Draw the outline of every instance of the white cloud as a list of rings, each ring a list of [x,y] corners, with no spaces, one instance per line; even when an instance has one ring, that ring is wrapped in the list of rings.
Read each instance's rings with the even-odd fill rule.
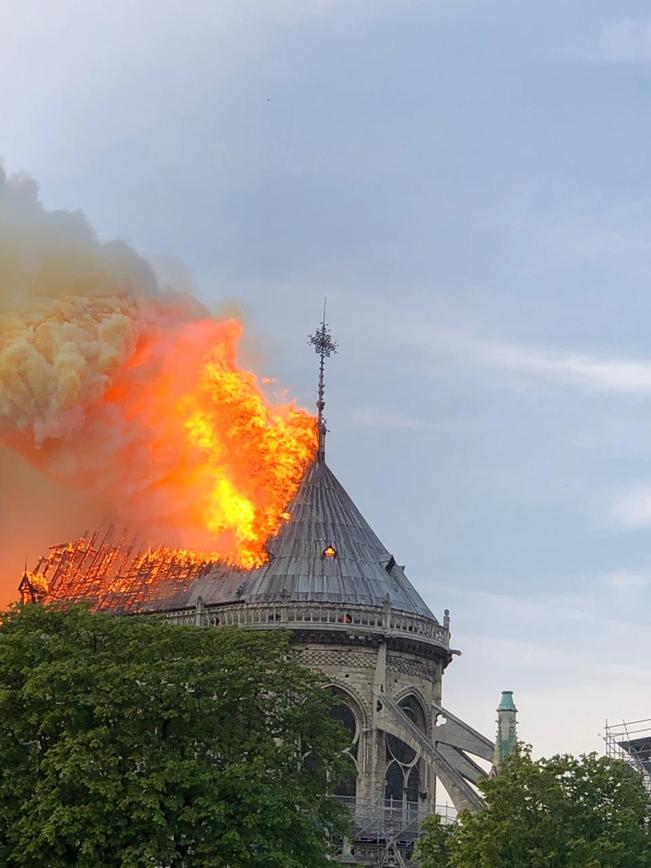
[[[488,343],[476,342],[476,349],[485,362],[520,372],[548,378],[565,384],[592,390],[628,393],[651,393],[651,362],[647,362],[619,359],[599,359],[573,353],[564,353],[505,343]]]
[[[359,426],[387,429],[413,430],[422,427],[421,423],[398,412],[384,411],[374,407],[366,406],[357,408],[352,413],[353,422]]]
[[[651,527],[651,486],[639,486],[616,497],[611,509],[611,515],[622,529],[636,530]]]
[[[353,423],[358,426],[388,430],[416,430],[428,428],[428,424],[420,420],[405,415],[398,411],[394,411],[390,409],[382,410],[372,406],[361,406],[355,408],[351,414]]]
[[[451,354],[460,357],[464,364],[479,367],[501,368],[512,372],[590,391],[632,394],[651,394],[651,361],[591,356],[571,351],[564,351],[483,338],[459,329],[432,328],[413,321],[389,324],[392,341],[402,343],[412,349],[417,345],[418,353]]]
[[[613,589],[620,591],[631,591],[640,590],[647,587],[651,582],[651,575],[649,572],[629,570],[619,570],[606,574],[603,578],[603,583]]]
[[[596,40],[579,53],[587,59],[603,63],[630,64],[651,63],[651,17],[647,16],[639,17],[623,17],[606,22],[603,26]]]

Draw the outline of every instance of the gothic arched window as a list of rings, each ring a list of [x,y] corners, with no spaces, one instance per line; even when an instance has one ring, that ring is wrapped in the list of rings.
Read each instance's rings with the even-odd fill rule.
[[[419,757],[416,751],[403,741],[395,736],[386,734],[386,746],[385,799],[406,809],[411,804],[418,802],[421,787],[419,762]],[[418,729],[427,734],[427,721],[425,712],[420,701],[411,693],[398,702],[400,709]]]
[[[331,716],[342,724],[348,732],[350,737],[349,747],[343,752],[349,762],[349,774],[339,782],[334,791],[334,795],[352,798],[356,797],[356,790],[358,771],[358,760],[360,733],[360,723],[358,715],[355,711],[350,697],[342,690],[335,688],[331,688],[337,699],[331,710]]]
[[[422,705],[415,695],[409,694],[401,699],[398,704],[401,709],[420,730],[427,734],[427,719]]]

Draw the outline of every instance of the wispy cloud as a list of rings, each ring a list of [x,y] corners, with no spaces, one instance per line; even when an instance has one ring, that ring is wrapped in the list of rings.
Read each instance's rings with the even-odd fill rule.
[[[606,574],[603,578],[603,583],[607,586],[615,590],[622,591],[634,591],[644,589],[651,584],[651,573],[647,571],[623,570],[619,570]]]
[[[420,353],[453,355],[459,357],[464,365],[485,368],[499,368],[531,378],[541,379],[589,391],[634,394],[651,394],[651,360],[591,356],[582,353],[488,339],[461,329],[431,328],[412,321],[411,323],[395,323],[390,326],[392,342],[400,342],[412,349],[416,344]]]
[[[415,419],[405,416],[398,412],[384,411],[374,407],[367,406],[357,408],[353,411],[352,416],[353,422],[358,426],[384,429],[413,430],[423,427],[422,423]]]
[[[422,430],[431,427],[427,422],[403,414],[399,411],[393,411],[389,409],[380,409],[368,405],[355,408],[351,415],[353,423],[358,426],[388,430]]]
[[[564,580],[570,590],[566,592],[522,596],[487,591],[465,587],[461,590],[455,587],[442,585],[438,592],[453,600],[460,599],[466,602],[462,617],[469,622],[475,632],[491,632],[496,624],[510,623],[509,641],[540,642],[542,647],[547,647],[549,641],[555,642],[557,635],[564,635],[571,629],[576,637],[580,631],[592,636],[605,631],[649,644],[651,638],[646,628],[613,616],[605,604],[594,606],[590,594],[595,585],[607,583],[609,576],[613,582],[618,575],[621,581],[631,581],[651,578],[648,573],[641,570],[621,570],[604,575],[586,576],[569,576]],[[548,625],[547,634],[534,640],[531,635],[531,627],[544,622]],[[455,622],[455,611],[453,607],[453,623]],[[472,597],[472,606],[467,600]],[[469,620],[476,617],[476,622]]]
[[[473,347],[480,361],[512,370],[553,380],[561,383],[591,390],[628,393],[651,393],[651,362],[606,358],[596,358],[570,352],[562,352],[506,343],[494,343],[475,341]]]
[[[619,64],[646,64],[651,63],[651,16],[641,16],[637,17],[621,17],[605,22],[595,39],[578,47],[574,53],[585,59],[597,62]]]
[[[617,496],[612,504],[611,516],[622,529],[635,530],[651,527],[651,485],[638,486]]]

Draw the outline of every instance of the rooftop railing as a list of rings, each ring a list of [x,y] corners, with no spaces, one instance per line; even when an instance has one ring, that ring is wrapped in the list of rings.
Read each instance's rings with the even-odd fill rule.
[[[449,648],[449,629],[426,618],[394,610],[385,604],[382,609],[369,606],[329,604],[272,603],[239,603],[206,607],[200,600],[195,609],[186,609],[169,612],[165,616],[177,623],[210,626],[237,626],[258,629],[285,628],[295,630],[305,630],[323,626],[335,632],[362,634],[380,634],[386,637],[412,638],[428,644]]]

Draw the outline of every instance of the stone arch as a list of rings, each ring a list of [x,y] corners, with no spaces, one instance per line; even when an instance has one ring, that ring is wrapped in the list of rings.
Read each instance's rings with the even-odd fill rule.
[[[417,721],[414,721],[425,734],[429,737],[431,733],[432,721],[432,715],[428,704],[422,692],[416,686],[409,686],[399,691],[394,697],[394,701],[401,707],[403,702],[412,697],[422,718],[422,725],[419,725]],[[412,714],[408,716],[413,720]]]
[[[359,725],[361,730],[365,730],[369,728],[368,718],[369,719],[368,711],[363,699],[359,693],[347,683],[335,678],[329,677],[327,682],[323,685],[325,689],[331,689],[342,694],[342,698],[353,706],[354,710],[358,716]]]

